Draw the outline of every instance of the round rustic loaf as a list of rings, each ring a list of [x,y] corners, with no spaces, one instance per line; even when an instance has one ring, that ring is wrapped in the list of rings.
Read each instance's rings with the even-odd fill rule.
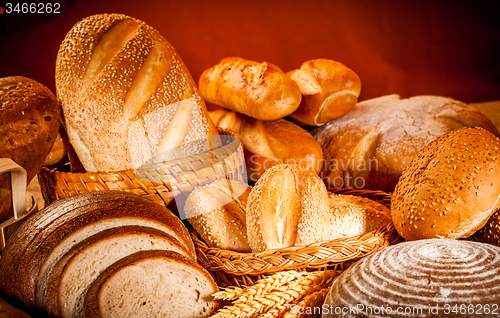
[[[10,158],[26,170],[28,184],[40,170],[56,138],[61,121],[60,108],[55,96],[47,87],[36,81],[22,76],[0,77],[0,158]],[[10,173],[0,174],[0,223],[13,216],[11,195]]]
[[[389,95],[360,102],[347,114],[323,126],[311,130],[313,137],[321,144],[325,161],[321,175],[327,186],[364,188],[392,192],[403,170],[423,147],[433,140],[452,130],[463,127],[482,127],[499,136],[497,129],[486,116],[482,114],[473,106],[448,98],[437,96],[416,96],[402,100],[399,95]]]
[[[497,317],[500,313],[500,247],[482,243],[447,239],[428,239],[397,244],[370,255],[357,262],[348,269],[335,281],[326,297],[322,310],[322,317],[480,317]]]
[[[205,104],[187,68],[176,51],[159,32],[142,21],[122,14],[97,14],[88,17],[75,24],[61,43],[56,62],[56,84],[57,96],[61,103],[68,138],[85,169],[90,172],[105,171],[116,171],[137,168],[156,155],[165,155],[165,161],[195,155],[209,149],[207,139],[218,132],[208,117]]]
[[[423,148],[404,171],[394,191],[391,201],[391,214],[394,225],[399,234],[408,240],[431,238],[450,238],[454,239],[468,237],[485,225],[490,216],[500,208],[500,139],[488,131],[481,128],[463,128],[453,131],[435,140]]]

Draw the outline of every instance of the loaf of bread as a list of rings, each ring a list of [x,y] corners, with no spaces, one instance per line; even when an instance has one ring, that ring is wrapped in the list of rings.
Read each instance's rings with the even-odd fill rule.
[[[243,143],[246,167],[249,180],[256,182],[266,170],[275,165],[288,163],[291,164],[300,164],[309,167],[319,174],[321,168],[323,156],[321,147],[317,141],[312,137],[310,133],[298,126],[284,119],[279,119],[271,121],[264,121],[252,118],[235,112],[221,109],[208,112],[211,118],[217,127],[230,130],[236,133]]]
[[[405,99],[401,99],[399,95],[389,95],[360,102],[347,114],[325,125],[311,130],[311,134],[321,145],[325,162],[321,176],[328,187],[348,187],[363,188],[392,192],[403,170],[425,145],[452,130],[463,127],[483,127],[498,136],[498,131],[491,121],[482,114],[474,107],[452,99],[438,96],[417,96]]]
[[[435,140],[422,149],[403,172],[402,176],[395,189],[391,201],[391,213],[395,228],[401,236],[408,240],[413,240],[429,238],[446,238],[455,239],[468,237],[485,225],[490,216],[500,208],[500,139],[488,131],[481,128],[462,128],[446,134]]]
[[[44,300],[47,283],[54,266],[77,244],[92,236],[109,229],[127,226],[139,226],[146,227],[160,231],[175,238],[194,260],[196,256],[193,243],[188,231],[180,219],[166,208],[146,199],[130,193],[119,191],[96,191],[65,198],[58,200],[39,212],[29,215],[26,220],[13,234],[9,240],[0,260],[0,292],[23,303],[26,307],[44,309]]]
[[[119,14],[98,14],[86,18],[76,24],[68,33],[61,44],[56,60],[56,84],[57,96],[62,106],[66,131],[69,139],[85,169],[90,172],[103,171],[116,171],[137,168],[156,155],[165,154],[165,161],[197,154],[209,150],[210,135],[217,135],[216,128],[208,118],[206,107],[188,70],[178,54],[162,35],[149,25],[134,18]]]
[[[27,173],[27,184],[31,181],[40,170],[55,140],[61,122],[60,107],[54,94],[45,86],[34,80],[19,76],[0,78],[0,158],[9,158],[25,169]],[[11,182],[9,173],[0,174],[0,223],[13,216],[11,196]]]
[[[500,210],[494,213],[488,220],[484,227],[483,227],[473,234],[472,239],[482,242],[500,246]]]
[[[476,242],[445,239],[429,239],[399,243],[365,257],[351,266],[335,280],[325,299],[322,309],[322,318],[342,317],[498,317],[498,304],[500,300],[500,247]]]
[[[226,57],[216,65],[204,71],[199,80],[199,90],[206,101],[257,119],[266,120],[275,120],[289,115],[298,108],[302,98],[298,85],[274,64],[267,62],[260,63],[236,57]]]
[[[330,210],[329,236],[329,240],[334,240],[340,238],[347,238],[362,235],[380,228],[391,222],[391,212],[387,207],[370,199],[358,196],[328,193]]]
[[[258,252],[271,249],[310,244],[315,242],[327,240],[329,235],[329,228],[327,220],[329,220],[329,207],[327,190],[324,184],[318,176],[312,169],[298,165],[280,164],[268,169],[254,186],[249,195],[247,205],[247,233],[249,244],[253,252]]]
[[[50,317],[77,317],[84,318],[84,297],[89,287],[98,276],[114,263],[127,256],[139,251],[154,250],[162,250],[173,251],[192,259],[190,255],[175,238],[158,230],[139,226],[124,226],[102,231],[73,246],[55,265],[50,275],[46,288],[46,308]]]
[[[85,317],[154,317],[177,318],[200,318],[213,316],[219,306],[219,301],[215,301],[212,295],[219,290],[210,274],[203,268],[191,260],[175,252],[158,250],[156,251],[142,251],[131,255],[113,264],[94,281],[86,294],[84,310]]]
[[[302,100],[300,105],[296,111],[289,116],[292,120],[302,126],[320,126],[342,116],[351,110],[357,103],[361,88],[361,82],[359,76],[353,71],[341,63],[328,59],[315,59],[304,62],[300,68],[286,73],[289,76],[297,83],[302,94]]]
[[[251,187],[244,183],[234,180],[219,180],[207,185],[199,187],[192,191],[186,201],[184,209],[188,221],[207,244],[212,247],[240,252],[250,252],[246,230],[246,206]]]

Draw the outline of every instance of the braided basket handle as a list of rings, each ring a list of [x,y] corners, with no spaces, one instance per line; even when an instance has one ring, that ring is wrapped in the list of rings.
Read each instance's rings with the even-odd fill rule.
[[[26,202],[27,174],[25,169],[17,164],[12,160],[8,158],[0,158],[0,173],[4,173],[11,172],[11,177],[12,201],[14,216],[6,221],[0,224],[0,253],[5,247],[5,245],[12,232],[19,226],[23,218],[27,215]]]

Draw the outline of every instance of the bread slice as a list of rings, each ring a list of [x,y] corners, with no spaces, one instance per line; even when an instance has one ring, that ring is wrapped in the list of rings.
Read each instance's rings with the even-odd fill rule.
[[[57,201],[33,216],[27,219],[14,235],[16,239],[5,253],[6,259],[2,259],[0,278],[6,278],[5,287],[1,288],[10,292],[9,296],[21,300],[28,308],[37,306],[36,291],[39,278],[46,279],[47,268],[51,268],[55,262],[73,245],[102,230],[125,225],[139,225],[158,229],[173,236],[182,244],[192,257],[196,257],[194,246],[187,229],[179,218],[166,208],[133,194],[119,191],[100,191],[82,194]]]
[[[91,285],[86,294],[84,304],[85,317],[170,317],[177,318],[210,317],[218,308],[219,302],[214,300],[212,296],[218,289],[213,279],[206,270],[191,260],[175,252],[154,250],[138,252],[120,260],[107,268]]]
[[[175,238],[160,231],[145,227],[133,226],[124,226],[103,231],[73,246],[54,267],[49,277],[47,284],[46,306],[50,317],[83,317],[83,300],[86,290],[96,277],[109,266],[120,259],[138,251],[155,249],[164,250],[170,250],[180,253],[186,258],[190,258],[189,254],[179,243]]]

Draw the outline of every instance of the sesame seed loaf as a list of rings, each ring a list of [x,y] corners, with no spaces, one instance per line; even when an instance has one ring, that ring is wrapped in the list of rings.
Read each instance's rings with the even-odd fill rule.
[[[218,134],[215,127],[208,117],[206,107],[190,74],[177,52],[158,31],[140,20],[121,14],[96,14],[88,17],[75,24],[61,43],[56,62],[56,91],[61,104],[68,138],[84,167],[88,172],[125,170],[139,167],[155,156],[165,154],[166,160],[175,159],[197,154],[208,149],[207,137]]]
[[[100,232],[73,246],[54,266],[47,282],[45,303],[48,314],[52,317],[83,317],[83,304],[84,296],[88,287],[98,275],[115,262],[129,255],[142,250],[171,250],[191,259],[190,254],[171,236],[155,229],[137,226],[123,226]],[[43,296],[43,290],[39,290],[40,296]]]
[[[265,172],[250,192],[247,204],[247,233],[249,244],[253,252],[257,252],[271,249],[310,244],[320,241],[328,240],[329,230],[328,222],[329,218],[329,207],[327,190],[323,182],[313,170],[304,166],[288,164],[280,164],[272,167]]]
[[[196,263],[175,252],[167,251],[152,251],[138,252],[120,260],[109,267],[91,284],[85,297],[84,307],[85,317],[146,317],[197,318],[210,317],[219,308],[219,301],[214,300],[212,294],[219,290],[213,279],[207,271]]]
[[[131,193],[119,191],[96,191],[82,194],[58,200],[46,208],[30,216],[13,235],[9,241],[0,261],[0,281],[1,291],[11,297],[20,300],[25,306],[34,307],[40,302],[36,297],[38,284],[45,284],[49,270],[58,259],[63,255],[75,244],[94,234],[106,229],[128,225],[138,225],[145,226],[159,230],[174,237],[185,249],[194,260],[196,256],[194,246],[189,234],[182,221],[168,209]]]
[[[246,214],[245,209],[248,197],[251,187],[244,183],[233,180],[231,180],[231,186],[229,186],[228,180],[218,180],[208,185],[194,189],[186,200],[185,211],[188,221],[210,247],[213,247],[241,252],[251,252],[248,242],[246,227]]]

